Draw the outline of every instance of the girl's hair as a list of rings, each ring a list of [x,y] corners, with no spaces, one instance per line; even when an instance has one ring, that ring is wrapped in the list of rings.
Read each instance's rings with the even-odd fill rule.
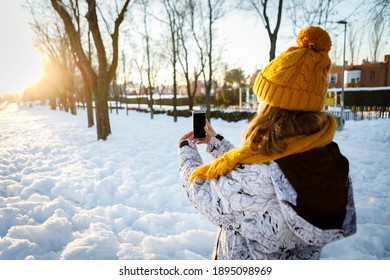
[[[258,151],[262,154],[266,155],[270,155],[283,152],[286,148],[285,138],[300,135],[307,135],[312,134],[320,130],[324,124],[323,117],[327,113],[320,112],[294,111],[283,109],[266,105],[263,111],[255,115],[250,122],[248,127],[244,134],[244,143],[250,146],[254,151]]]

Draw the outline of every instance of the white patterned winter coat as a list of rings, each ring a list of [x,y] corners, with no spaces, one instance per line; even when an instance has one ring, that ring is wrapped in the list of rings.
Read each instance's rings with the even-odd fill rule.
[[[318,149],[264,164],[238,165],[225,176],[209,180],[197,180],[192,184],[188,183],[188,179],[193,170],[203,163],[196,146],[191,140],[179,147],[179,164],[181,181],[187,197],[193,206],[213,223],[220,227],[214,248],[213,259],[319,259],[322,247],[329,243],[350,235],[356,233],[356,218],[352,192],[352,185],[348,175],[348,160],[340,154],[337,145],[333,142],[323,149]],[[233,148],[232,144],[218,134],[211,139],[206,149],[215,159]]]

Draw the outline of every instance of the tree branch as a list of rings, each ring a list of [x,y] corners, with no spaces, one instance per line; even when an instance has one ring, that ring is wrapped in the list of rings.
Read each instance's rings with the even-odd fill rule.
[[[76,29],[74,25],[71,17],[66,8],[61,1],[55,0],[51,0],[52,5],[61,18],[64,24],[65,29],[69,37],[70,45],[71,43],[72,52],[76,53],[77,57],[80,62],[80,65],[88,69],[85,69],[94,80],[96,80],[96,74],[93,69],[90,62],[84,52],[81,42],[80,33]]]
[[[114,76],[117,67],[118,61],[118,44],[119,32],[119,28],[122,23],[124,19],[124,16],[127,11],[129,4],[131,0],[126,0],[116,20],[115,21],[114,33],[112,35],[112,43],[113,53],[112,62],[109,71],[108,75],[110,79]]]

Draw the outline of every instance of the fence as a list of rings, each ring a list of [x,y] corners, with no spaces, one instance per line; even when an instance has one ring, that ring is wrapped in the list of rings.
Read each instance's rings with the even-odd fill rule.
[[[353,110],[347,109],[343,111],[344,120],[352,120],[357,121],[367,119],[365,120],[384,119],[389,119],[390,117],[390,112],[387,107],[385,108],[375,108],[375,110],[367,110],[367,108],[363,108],[362,110]],[[340,110],[328,110],[327,112],[339,118],[341,114]]]

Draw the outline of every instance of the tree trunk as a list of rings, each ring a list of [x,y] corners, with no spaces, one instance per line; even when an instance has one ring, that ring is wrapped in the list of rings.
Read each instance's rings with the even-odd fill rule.
[[[174,65],[173,76],[174,83],[173,88],[174,86],[173,90],[174,94],[173,99],[173,112],[174,122],[177,122],[177,84],[176,69],[176,61],[175,63]],[[175,62],[176,60],[176,58],[175,56]]]
[[[205,98],[206,100],[206,117],[209,121],[211,118],[211,87],[209,86],[209,82],[206,82]]]
[[[88,127],[90,127],[94,126],[93,104],[92,92],[91,79],[80,63],[76,62],[76,64],[80,70],[84,85],[84,92],[87,109]]]
[[[112,43],[112,60],[111,65],[108,64],[105,46],[104,45],[102,35],[99,28],[96,0],[86,0],[88,11],[85,16],[88,22],[88,26],[94,40],[98,62],[98,68],[97,73],[84,51],[80,34],[80,30],[75,27],[71,15],[61,1],[51,0],[52,5],[64,22],[65,28],[71,43],[72,51],[77,55],[77,59],[81,66],[80,68],[85,70],[85,74],[94,94],[95,102],[97,129],[97,136],[98,140],[106,140],[111,131],[109,119],[108,106],[107,102],[108,98],[109,85],[114,76],[117,67],[118,59],[118,48],[119,28],[123,20],[129,4],[131,0],[126,0],[123,6],[114,22],[114,31],[111,35]]]
[[[270,44],[269,61],[270,61],[274,59],[276,55],[276,48],[277,36],[276,34],[272,34],[272,36],[270,33]]]
[[[109,118],[108,99],[108,86],[104,85],[99,86],[94,90],[95,104],[96,123],[97,127],[97,139],[100,140],[106,140],[109,135],[111,134],[111,130]]]
[[[73,93],[71,93],[71,95],[70,93],[68,97],[69,103],[70,111],[72,115],[77,115],[77,112],[75,103],[75,99],[73,95]]]
[[[262,20],[265,28],[267,31],[269,37],[270,43],[269,61],[270,61],[275,58],[276,46],[277,39],[278,33],[281,23],[283,7],[283,0],[278,0],[278,4],[277,13],[275,16],[273,13],[272,17],[275,18],[276,16],[276,22],[275,27],[273,31],[271,29],[271,25],[267,10],[270,7],[268,6],[269,2],[268,0],[262,1],[260,1],[260,6],[258,6],[259,2],[255,0],[251,0],[250,2],[252,6],[252,7],[258,14]]]
[[[52,110],[56,110],[57,105],[56,102],[56,98],[52,96],[51,96],[49,100],[50,100],[50,106]]]
[[[90,86],[88,86],[84,85],[86,86],[85,89],[86,103],[87,109],[88,127],[90,127],[94,126],[94,120],[93,109],[92,90]]]
[[[186,78],[187,86],[187,90],[188,102],[189,110],[192,111],[193,107],[193,97],[191,93],[191,89],[190,82],[188,78]]]
[[[60,98],[62,106],[65,112],[68,112],[69,110],[67,97],[67,93],[63,91],[61,91],[60,94]]]
[[[152,90],[150,88],[150,82],[149,84],[149,99],[150,99],[149,101],[150,105],[149,103],[150,111],[150,119],[154,119],[154,111],[153,104],[154,106],[153,94]]]

